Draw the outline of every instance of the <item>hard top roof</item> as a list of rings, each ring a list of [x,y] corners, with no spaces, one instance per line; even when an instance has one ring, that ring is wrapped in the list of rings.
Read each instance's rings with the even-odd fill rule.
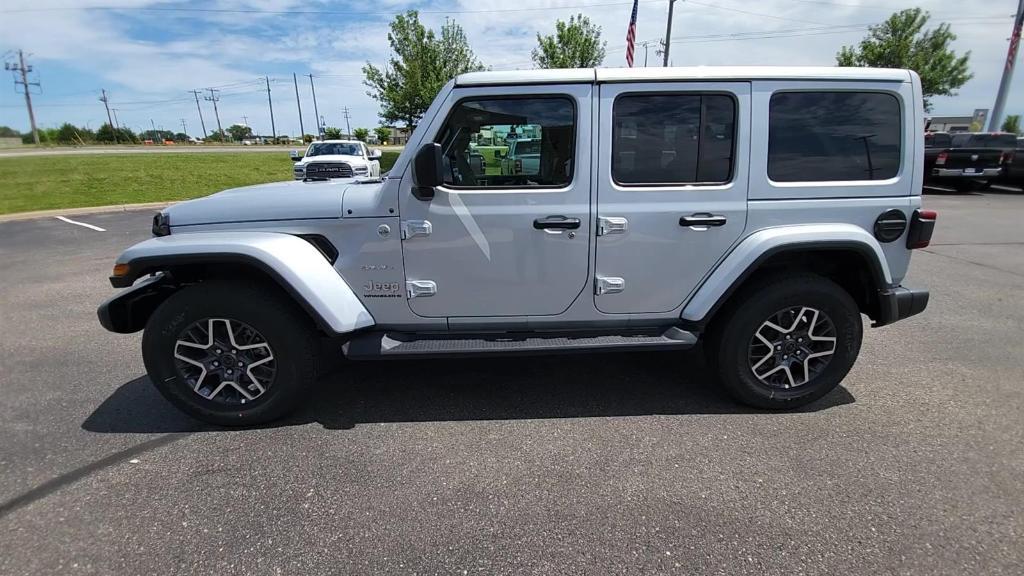
[[[475,86],[531,84],[677,81],[698,80],[816,80],[909,82],[911,77],[909,70],[853,67],[697,66],[693,67],[669,67],[554,69],[474,72],[458,75],[455,86]]]

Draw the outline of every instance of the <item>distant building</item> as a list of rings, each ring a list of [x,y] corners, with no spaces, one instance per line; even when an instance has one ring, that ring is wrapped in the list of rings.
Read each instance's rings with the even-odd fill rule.
[[[940,116],[926,117],[926,131],[937,132],[966,132],[970,131],[973,116],[968,115],[964,116]]]
[[[389,126],[390,134],[387,141],[387,145],[403,146],[407,143],[411,132],[407,127],[403,127]]]

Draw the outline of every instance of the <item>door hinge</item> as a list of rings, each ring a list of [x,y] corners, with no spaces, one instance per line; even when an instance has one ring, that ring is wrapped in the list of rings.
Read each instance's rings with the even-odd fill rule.
[[[595,284],[595,294],[599,295],[619,293],[624,290],[624,279],[619,277],[597,277]]]
[[[401,222],[401,237],[403,240],[412,238],[418,236],[429,236],[432,232],[432,224],[426,220],[406,220]]]
[[[625,233],[628,228],[628,222],[626,218],[622,217],[598,217],[597,234],[599,236],[613,234],[618,234]]]
[[[436,282],[429,280],[415,280],[406,282],[407,298],[427,297],[435,295],[437,290]]]

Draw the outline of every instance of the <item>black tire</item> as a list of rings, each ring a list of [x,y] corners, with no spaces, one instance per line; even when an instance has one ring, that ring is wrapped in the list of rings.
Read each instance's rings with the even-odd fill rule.
[[[845,290],[830,280],[814,274],[806,273],[768,278],[749,286],[739,292],[723,315],[716,322],[708,334],[709,339],[705,344],[712,369],[727,392],[739,402],[763,409],[793,409],[817,400],[833,390],[842,381],[853,365],[861,347],[862,323],[857,305]],[[751,357],[755,335],[765,321],[781,311],[808,307],[823,313],[834,326],[835,349],[820,372],[795,386],[787,388],[770,385],[755,376]],[[802,374],[804,363],[793,368],[792,372]],[[802,320],[797,314],[790,317]]]
[[[313,322],[277,288],[254,282],[210,281],[189,286],[174,294],[161,304],[148,320],[143,337],[142,346],[144,362],[151,381],[160,393],[180,410],[201,421],[226,426],[246,426],[270,422],[291,412],[301,401],[304,393],[316,378],[320,341]],[[238,323],[258,333],[259,340],[268,345],[274,359],[272,375],[266,380],[265,391],[251,400],[233,404],[223,398],[208,399],[196,392],[186,380],[188,376],[175,356],[176,344],[190,327],[201,326],[206,319],[228,319],[231,325],[217,322],[225,327],[235,327]],[[226,389],[225,394],[238,392]]]

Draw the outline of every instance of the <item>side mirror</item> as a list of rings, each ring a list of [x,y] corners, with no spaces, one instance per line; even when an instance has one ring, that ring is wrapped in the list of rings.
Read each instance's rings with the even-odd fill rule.
[[[379,160],[382,156],[382,151],[379,149],[370,149],[369,151],[368,158],[372,160]]]
[[[296,150],[291,150],[290,153],[290,158],[291,158],[293,162],[297,162],[303,159],[303,156]]]
[[[444,168],[441,145],[437,143],[429,143],[423,145],[418,151],[414,159],[413,168],[413,182],[412,193],[415,198],[422,200],[431,200],[435,194],[434,188],[442,184]]]

